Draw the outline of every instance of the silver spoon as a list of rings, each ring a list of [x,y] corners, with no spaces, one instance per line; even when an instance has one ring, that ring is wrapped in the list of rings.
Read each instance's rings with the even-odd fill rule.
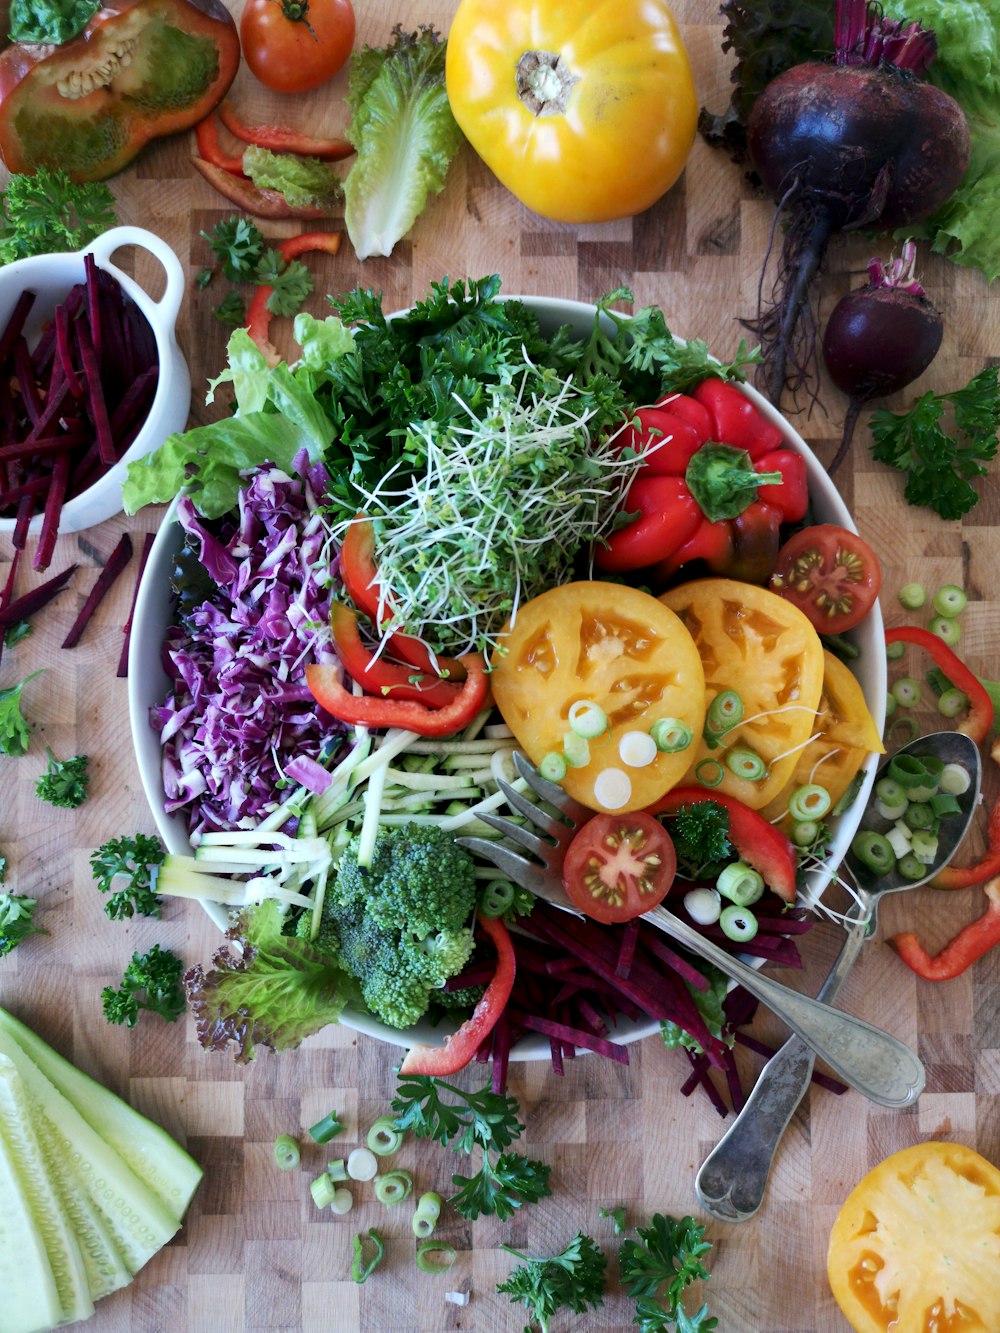
[[[745,1221],[756,1213],[763,1199],[770,1168],[787,1125],[808,1088],[816,1056],[800,1037],[793,1034],[764,1067],[748,1100],[723,1138],[703,1163],[694,1182],[698,1200],[709,1214],[726,1222]],[[898,754],[933,755],[948,763],[959,763],[968,770],[971,780],[968,790],[958,798],[962,812],[943,820],[939,835],[939,857],[920,880],[907,880],[896,870],[882,877],[864,865],[849,851],[844,861],[856,885],[857,901],[848,915],[846,934],[839,953],[816,998],[832,1003],[858,956],[862,943],[876,931],[878,903],[884,894],[920,887],[952,860],[967,832],[978,802],[983,767],[978,747],[968,735],[953,731],[928,734],[899,749]],[[877,828],[883,822],[870,805],[860,823],[860,829]],[[877,778],[885,776],[889,759],[880,767]]]

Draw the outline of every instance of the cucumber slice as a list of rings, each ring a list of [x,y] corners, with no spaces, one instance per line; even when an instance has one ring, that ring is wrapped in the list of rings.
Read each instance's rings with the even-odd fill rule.
[[[0,1007],[0,1032],[6,1032],[77,1111],[92,1129],[114,1149],[134,1174],[146,1184],[167,1211],[180,1223],[202,1176],[201,1168],[168,1133],[61,1056],[24,1024]]]
[[[39,1112],[17,1064],[0,1053],[0,1171],[13,1182],[0,1193],[4,1206],[3,1228],[9,1226],[8,1205],[17,1213],[19,1198],[21,1218],[25,1221],[24,1235],[15,1234],[4,1247],[4,1265],[11,1265],[11,1286],[3,1289],[3,1329],[16,1328],[32,1331],[87,1318],[94,1312],[80,1247],[64,1213],[35,1129]],[[45,1269],[37,1258],[31,1264],[31,1250],[41,1244],[46,1258]],[[37,1295],[25,1275],[29,1274],[42,1280]],[[23,1275],[20,1270],[22,1252],[27,1259]],[[54,1295],[55,1319],[50,1315]]]
[[[177,1232],[179,1223],[145,1184],[134,1174],[111,1146],[92,1129],[75,1108],[33,1063],[18,1044],[0,1030],[0,1054],[7,1055],[17,1069],[31,1105],[33,1118],[45,1117],[55,1142],[55,1166],[67,1159],[72,1162],[84,1188],[107,1222],[113,1240],[133,1275]]]

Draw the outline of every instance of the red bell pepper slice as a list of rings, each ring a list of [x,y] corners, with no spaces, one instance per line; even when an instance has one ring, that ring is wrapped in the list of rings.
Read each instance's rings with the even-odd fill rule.
[[[247,180],[243,167],[242,152],[238,157],[228,154],[222,149],[218,136],[218,126],[214,112],[212,112],[195,127],[196,141],[200,157],[212,165]]]
[[[965,927],[936,955],[930,956],[914,932],[905,932],[890,938],[889,942],[908,966],[925,980],[936,981],[950,980],[964,972],[970,965],[1000,942],[1000,877],[994,877],[983,887],[988,900],[986,909],[978,919]]]
[[[676,813],[682,806],[710,801],[720,804],[729,814],[729,838],[742,860],[760,873],[767,885],[787,903],[793,903],[796,895],[797,856],[791,841],[779,828],[733,796],[697,786],[680,786],[672,789],[646,809],[646,813],[656,816]]]
[[[276,152],[290,152],[326,160],[340,160],[355,153],[354,145],[345,139],[315,138],[288,127],[272,125],[247,126],[227,99],[218,106],[218,114],[224,126],[235,137],[244,142]]]
[[[259,188],[248,179],[238,176],[199,156],[194,156],[191,160],[196,169],[218,192],[243,211],[254,216],[272,219],[288,219],[317,220],[328,216],[328,210],[312,206],[292,206],[279,191]]]
[[[379,627],[381,590],[374,558],[374,531],[372,522],[359,514],[347,529],[340,552],[339,573],[352,602]],[[414,636],[396,632],[390,633],[388,646],[394,658],[422,672],[438,676],[446,676],[449,681],[461,681],[466,674],[460,660],[433,654],[424,642]]]
[[[311,664],[306,666],[306,682],[317,702],[332,716],[344,722],[378,729],[401,728],[425,737],[449,737],[469,724],[487,704],[490,696],[485,660],[480,653],[464,655],[460,660],[466,672],[466,677],[451,703],[441,708],[432,708],[420,702],[369,695],[354,696],[344,685],[337,666],[330,664]]]
[[[348,675],[370,694],[420,702],[431,708],[445,707],[453,702],[461,686],[438,677],[417,673],[414,669],[377,657],[362,643],[356,614],[341,602],[331,604],[330,621],[337,654]]]
[[[452,1075],[468,1065],[503,1013],[512,991],[516,971],[515,954],[508,930],[501,919],[477,914],[479,927],[489,936],[497,951],[497,967],[493,978],[470,1017],[438,1047],[415,1045],[409,1050],[400,1067],[400,1075],[413,1074],[436,1076]]]
[[[764,454],[782,447],[785,442],[781,430],[765,418],[753,402],[732,384],[717,378],[710,378],[702,381],[693,389],[693,397],[708,410],[712,423],[711,438],[746,450],[755,462]]]
[[[926,629],[913,626],[902,626],[886,631],[885,640],[887,645],[900,642],[916,646],[925,650],[952,684],[965,693],[969,700],[969,713],[957,729],[969,735],[978,745],[982,745],[993,727],[994,711],[990,696],[977,677],[939,637]]]

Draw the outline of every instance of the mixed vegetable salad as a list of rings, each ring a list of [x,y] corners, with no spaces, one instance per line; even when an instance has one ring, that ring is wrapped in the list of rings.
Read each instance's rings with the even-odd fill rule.
[[[807,913],[795,905],[797,879],[825,855],[833,817],[851,803],[864,759],[882,746],[858,681],[835,653],[857,651],[842,636],[866,616],[878,591],[878,562],[855,533],[810,522],[804,460],[736,386],[755,356],[742,345],[731,365],[713,361],[703,343],[675,340],[657,307],[625,316],[607,296],[585,328],[544,329],[524,302],[501,299],[498,278],[438,285],[405,315],[389,320],[371,291],[331,298],[335,314],[295,319],[299,359],[272,367],[242,329],[231,336],[228,367],[211,386],[233,391],[233,415],[171,439],[128,471],[126,508],[184,493],[174,513],[185,536],[172,575],[177,615],[162,652],[172,689],[150,718],[162,741],[165,810],[184,815],[194,854],[165,857],[155,890],[227,905],[235,944],[185,978],[203,1043],[251,1059],[258,1043],[286,1049],[347,1010],[369,1014],[412,1045],[402,1072],[443,1074],[492,1056],[494,1087],[503,1088],[511,1047],[530,1033],[548,1040],[555,1069],[584,1048],[627,1062],[618,1023],[660,1025],[665,1041],[688,1050],[695,1084],[714,1066],[735,1077],[730,1046],[755,1004],[720,973],[675,949],[638,917],[666,896],[708,936],[750,955],[795,967]],[[484,816],[510,813],[497,779],[526,790],[511,760],[516,749],[594,813],[569,846],[562,877],[582,919],[540,902],[455,841],[463,835],[497,836]]]

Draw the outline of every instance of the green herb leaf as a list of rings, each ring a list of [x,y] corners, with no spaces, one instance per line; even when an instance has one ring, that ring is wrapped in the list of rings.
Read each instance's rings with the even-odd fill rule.
[[[8,28],[11,40],[28,44],[49,44],[60,45],[70,41],[82,33],[90,20],[101,7],[100,0],[12,0],[8,18]]]
[[[43,673],[39,670],[28,676],[16,685],[0,689],[0,755],[20,756],[26,753],[30,740],[30,726],[21,709],[21,698],[24,687],[32,680]]]
[[[654,1214],[648,1227],[636,1227],[637,1240],[628,1239],[623,1242],[619,1254],[622,1284],[628,1294],[637,1300],[636,1321],[642,1333],[658,1333],[661,1329],[675,1328],[681,1333],[712,1333],[718,1322],[704,1306],[693,1316],[686,1315],[682,1303],[685,1290],[693,1282],[710,1276],[700,1260],[711,1248],[711,1242],[704,1240],[704,1229],[688,1215],[679,1220],[660,1214]]]
[[[11,176],[5,194],[0,201],[0,265],[23,258],[44,253],[80,250],[109,228],[115,225],[114,198],[109,188],[101,182],[76,184],[65,171],[40,166],[31,174],[16,173]]]
[[[217,222],[210,233],[202,231],[201,236],[208,242],[214,256],[219,260],[225,277],[231,282],[248,281],[254,278],[258,264],[265,250],[267,242],[253,220],[243,217],[231,216],[228,220]]]
[[[51,749],[46,747],[47,765],[45,772],[36,780],[35,789],[39,798],[55,806],[70,809],[77,808],[86,799],[89,781],[88,756],[78,755],[63,761],[57,759]]]
[[[510,1296],[512,1302],[523,1305],[528,1309],[531,1322],[538,1325],[542,1333],[548,1333],[550,1319],[562,1307],[577,1313],[602,1306],[605,1289],[606,1256],[590,1235],[578,1232],[562,1252],[549,1258],[529,1258],[506,1244],[500,1247],[524,1262],[513,1270],[506,1281],[497,1284],[497,1291]]]
[[[124,973],[122,985],[119,989],[109,986],[102,990],[103,1013],[109,1023],[134,1027],[142,1010],[154,1012],[170,1022],[175,1021],[185,1009],[185,997],[180,985],[183,962],[172,952],[155,945],[144,955],[135,952]]]
[[[29,897],[6,893],[0,893],[0,957],[7,955],[28,936],[35,934],[47,934],[48,932],[34,924],[34,913],[37,906],[37,900]],[[0,883],[2,883],[6,866],[6,858],[0,857]]]
[[[452,1176],[452,1183],[458,1187],[458,1192],[448,1200],[462,1216],[473,1220],[482,1214],[495,1216],[502,1221],[508,1219],[526,1203],[533,1203],[550,1194],[549,1177],[551,1168],[546,1164],[516,1153],[503,1153],[492,1163],[486,1153],[479,1174],[469,1177],[458,1174]]]
[[[407,1075],[400,1078],[392,1105],[397,1129],[412,1131],[417,1137],[430,1138],[457,1151],[471,1153],[475,1145],[502,1150],[519,1138],[524,1128],[519,1119],[520,1108],[515,1098],[507,1094],[494,1094],[489,1084],[477,1091],[465,1091],[442,1080],[423,1075]],[[446,1100],[441,1093],[450,1093],[453,1100]]]
[[[101,892],[110,893],[115,879],[123,875],[129,882],[113,894],[104,905],[105,913],[113,920],[131,918],[136,912],[151,917],[159,918],[161,914],[161,901],[152,889],[152,868],[163,860],[165,851],[158,838],[138,833],[133,838],[125,837],[109,840],[91,854],[90,863],[94,877]]]
[[[231,290],[223,299],[218,306],[213,308],[212,314],[219,322],[230,328],[239,328],[245,326],[247,321],[245,303],[243,298],[238,292]]]

